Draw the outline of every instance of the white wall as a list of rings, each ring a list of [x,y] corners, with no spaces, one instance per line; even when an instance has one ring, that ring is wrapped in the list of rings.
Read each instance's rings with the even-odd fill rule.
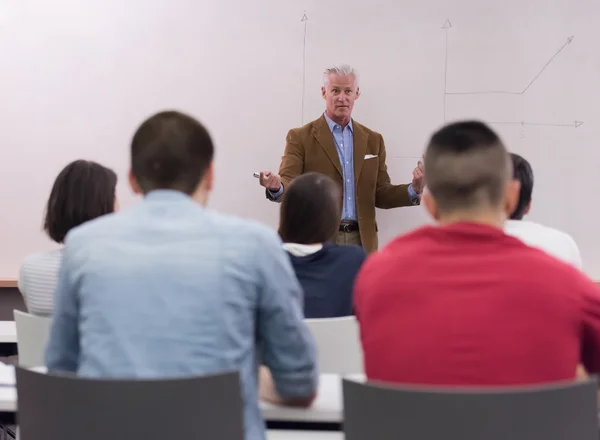
[[[173,107],[193,114],[209,127],[217,145],[217,180],[211,206],[276,226],[278,206],[266,201],[251,172],[279,166],[287,130],[320,115],[324,108],[319,92],[322,68],[334,62],[348,62],[360,69],[362,95],[355,107],[355,119],[384,134],[388,151],[388,167],[396,183],[406,182],[431,132],[446,120],[471,117],[492,121],[569,124],[576,120],[585,122],[578,127],[495,125],[511,149],[531,160],[537,178],[531,218],[571,232],[582,248],[585,270],[600,280],[600,234],[594,221],[600,211],[596,199],[600,181],[595,175],[600,153],[595,144],[600,135],[600,58],[598,54],[600,7],[594,0],[508,0],[501,2],[426,0],[321,1],[233,0],[202,2],[191,0],[55,0],[10,0],[0,3],[0,144],[2,153],[0,163],[0,278],[14,277],[25,254],[53,246],[41,232],[44,204],[55,176],[66,163],[77,158],[96,159],[120,172],[119,194],[124,208],[136,202],[125,184],[129,140],[138,123],[155,111]],[[429,221],[420,207],[378,213],[382,244],[398,233]],[[445,91],[522,91],[569,38],[574,37],[523,94],[445,95]],[[304,24],[306,28],[306,77],[305,110],[302,116]],[[441,29],[448,18],[453,27]],[[305,9],[309,20],[300,22]]]

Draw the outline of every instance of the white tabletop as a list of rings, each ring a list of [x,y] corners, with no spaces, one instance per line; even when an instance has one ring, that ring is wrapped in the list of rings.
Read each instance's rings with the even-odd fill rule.
[[[344,432],[324,431],[313,431],[305,430],[307,431],[291,430],[267,430],[267,440],[344,440]]]
[[[342,423],[343,417],[342,377],[334,374],[321,374],[318,393],[314,403],[308,408],[297,408],[285,407],[269,404],[261,401],[260,404],[264,419],[268,421],[334,423]],[[345,378],[360,381],[365,381],[365,375],[350,375]]]
[[[0,343],[17,343],[17,338],[16,325],[14,321],[0,321]]]
[[[342,395],[341,376],[330,374],[322,374],[320,380],[319,389],[317,397],[311,407],[307,408],[295,408],[278,406],[262,402],[260,404],[264,419],[268,421],[328,423],[341,423],[343,420],[343,402]],[[0,386],[0,411],[9,412],[14,412],[17,408],[17,399],[15,386]],[[351,380],[364,381],[364,375],[345,376]]]

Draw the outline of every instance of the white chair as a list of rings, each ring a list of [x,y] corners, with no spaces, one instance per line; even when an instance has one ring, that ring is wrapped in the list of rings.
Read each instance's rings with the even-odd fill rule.
[[[38,367],[44,365],[44,352],[49,333],[51,318],[47,317],[40,317],[16,310],[14,310],[14,317],[16,325],[17,335],[17,342],[19,361],[19,365],[25,367]]]
[[[353,374],[364,374],[362,348],[360,339],[358,322],[354,316],[335,318],[305,319],[306,323],[310,329],[316,341],[318,351],[320,372],[344,375]]]

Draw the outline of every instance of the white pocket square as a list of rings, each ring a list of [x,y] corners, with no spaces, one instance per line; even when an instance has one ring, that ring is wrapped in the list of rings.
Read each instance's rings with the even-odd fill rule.
[[[369,154],[365,155],[364,159],[367,160],[365,159],[369,159],[377,157],[377,155],[376,155]]]

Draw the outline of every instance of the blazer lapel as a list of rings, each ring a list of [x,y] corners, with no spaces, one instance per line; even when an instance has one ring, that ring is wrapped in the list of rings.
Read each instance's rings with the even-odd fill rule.
[[[367,148],[368,135],[363,129],[360,125],[353,121],[353,149],[354,171],[354,175],[355,185],[357,184],[362,167],[364,163],[364,158]]]
[[[343,174],[340,161],[338,152],[335,143],[333,136],[325,119],[323,115],[321,117],[313,130],[313,134],[318,142],[323,148],[330,159],[341,176],[343,177]]]

